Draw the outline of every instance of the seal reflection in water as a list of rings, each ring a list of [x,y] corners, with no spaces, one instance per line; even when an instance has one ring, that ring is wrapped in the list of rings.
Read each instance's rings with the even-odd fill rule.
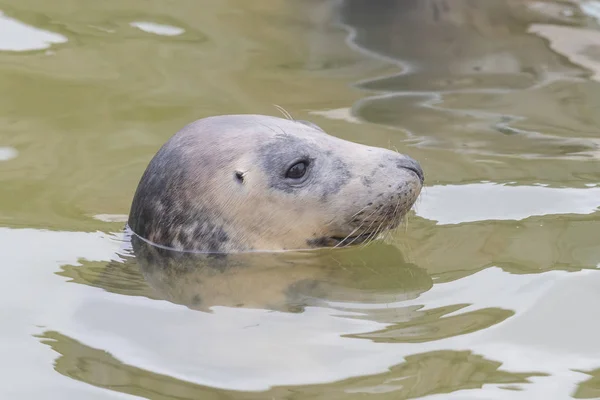
[[[141,274],[146,285],[135,285],[130,292],[152,298],[159,298],[203,312],[210,312],[213,306],[255,308],[288,312],[302,312],[306,306],[331,306],[331,302],[373,302],[386,303],[415,298],[432,287],[432,280],[425,270],[404,261],[403,255],[395,246],[379,242],[366,248],[346,248],[331,252],[326,250],[310,251],[233,253],[223,257],[208,257],[204,254],[176,251],[152,245],[134,235],[132,241],[135,257],[126,257],[125,268],[136,268],[129,276]],[[110,283],[121,274],[109,274],[104,281]],[[115,263],[112,267],[122,269],[124,265]],[[122,282],[120,282],[118,292],[123,293]]]
[[[154,244],[176,250],[223,254],[239,252],[289,250],[353,245],[375,239],[379,233],[396,228],[419,196],[424,179],[423,172],[418,162],[407,156],[390,150],[353,143],[329,135],[312,123],[258,115],[226,115],[204,118],[186,126],[167,141],[150,162],[140,181],[132,203],[128,225],[134,234]]]

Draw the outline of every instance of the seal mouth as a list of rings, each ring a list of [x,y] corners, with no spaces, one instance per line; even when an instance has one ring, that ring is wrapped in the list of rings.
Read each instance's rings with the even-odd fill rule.
[[[336,247],[343,247],[361,244],[371,239],[375,239],[375,235],[374,232],[368,232],[359,235],[351,236],[337,237],[333,236],[328,238],[332,241],[330,242],[335,242],[334,245]]]

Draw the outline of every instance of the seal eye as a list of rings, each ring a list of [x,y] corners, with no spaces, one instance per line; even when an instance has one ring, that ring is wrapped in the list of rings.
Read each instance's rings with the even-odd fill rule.
[[[307,163],[304,161],[302,161],[297,163],[290,167],[286,173],[286,178],[296,179],[300,179],[301,178],[305,175],[307,168]]]

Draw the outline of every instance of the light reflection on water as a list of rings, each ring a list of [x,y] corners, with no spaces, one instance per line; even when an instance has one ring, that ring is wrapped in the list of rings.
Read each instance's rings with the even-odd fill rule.
[[[416,214],[424,218],[435,221],[439,224],[457,224],[467,222],[499,220],[521,220],[534,216],[545,216],[564,214],[576,214],[589,215],[600,211],[600,187],[580,188],[555,188],[543,186],[518,186],[502,185],[491,183],[478,183],[461,185],[429,186],[416,207]]]
[[[50,48],[52,44],[66,43],[68,39],[62,35],[56,33],[43,30],[30,26],[12,18],[5,16],[1,10],[0,13],[0,51],[25,51],[40,50]]]

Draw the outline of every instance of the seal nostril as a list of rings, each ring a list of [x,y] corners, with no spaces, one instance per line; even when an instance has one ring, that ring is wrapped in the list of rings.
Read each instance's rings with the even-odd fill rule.
[[[405,169],[407,169],[415,173],[419,178],[422,184],[423,182],[424,184],[424,175],[422,169],[418,168],[410,167],[405,167]]]
[[[423,182],[424,184],[424,173],[419,163],[415,160],[407,156],[397,163],[397,167],[409,170],[415,173],[419,178],[422,184]]]

